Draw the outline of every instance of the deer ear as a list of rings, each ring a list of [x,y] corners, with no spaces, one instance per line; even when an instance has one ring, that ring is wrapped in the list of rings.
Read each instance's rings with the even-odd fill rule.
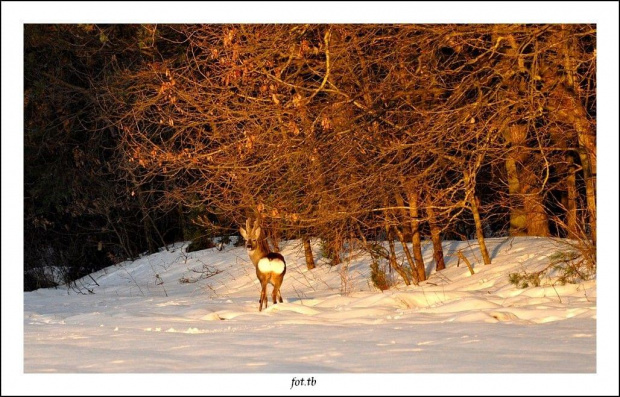
[[[247,240],[248,238],[246,230],[242,227],[240,227],[240,232],[243,238]]]
[[[261,233],[261,228],[260,226],[256,228],[255,227],[253,234],[254,238],[257,239],[258,239]]]

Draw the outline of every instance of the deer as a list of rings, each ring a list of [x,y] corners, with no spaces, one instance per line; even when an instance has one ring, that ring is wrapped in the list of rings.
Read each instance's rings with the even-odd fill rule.
[[[272,297],[274,305],[277,304],[277,298],[279,298],[279,303],[283,302],[280,289],[286,270],[286,263],[284,258],[281,254],[270,251],[264,239],[261,234],[262,230],[258,223],[258,218],[251,227],[251,219],[246,219],[246,228],[240,227],[241,236],[246,240],[245,244],[249,257],[255,268],[257,277],[261,285],[261,292],[259,302],[259,312],[262,311],[263,305],[267,309],[267,284],[272,284],[273,288]]]

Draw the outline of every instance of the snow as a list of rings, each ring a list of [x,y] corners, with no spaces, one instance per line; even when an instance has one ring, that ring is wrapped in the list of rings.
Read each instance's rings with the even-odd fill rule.
[[[315,376],[325,392],[324,387],[341,387],[343,392],[403,393],[417,374],[468,374],[459,384],[444,382],[415,390],[451,390],[455,394],[494,392],[487,382],[481,384],[475,374],[572,374],[593,374],[597,373],[597,280],[554,286],[553,279],[543,279],[541,286],[519,289],[509,282],[507,273],[538,270],[548,265],[548,256],[566,248],[561,240],[524,237],[487,239],[493,265],[483,266],[475,241],[444,241],[447,269],[435,273],[430,242],[424,242],[423,253],[431,277],[416,287],[399,283],[383,293],[371,285],[368,255],[353,251],[346,275],[340,266],[330,267],[320,258],[318,241],[312,241],[318,268],[307,270],[300,240],[281,243],[288,266],[281,292],[285,301],[258,312],[260,285],[245,248],[228,245],[221,251],[214,249],[185,253],[186,243],[179,243],[151,255],[114,265],[77,281],[75,288],[59,287],[24,293],[24,375],[80,373],[147,374],[157,373],[210,374],[209,384],[226,394],[237,391],[254,394],[256,390],[245,379],[267,388],[274,394],[289,393],[292,378]],[[373,377],[351,378],[349,374],[407,374],[385,384]],[[172,383],[155,387],[161,378],[147,378],[153,394],[164,390],[176,394]],[[457,266],[459,249],[475,267],[473,276],[462,262]],[[186,380],[190,393],[214,394],[191,386],[196,380]],[[244,381],[230,381],[224,374],[238,374]],[[515,392],[528,385],[519,383],[513,387]],[[313,393],[300,387],[295,393]],[[107,382],[104,387],[122,387]]]
[[[283,302],[258,312],[260,285],[244,248],[226,247],[222,252],[215,249],[185,253],[186,244],[177,244],[161,252],[106,268],[91,275],[77,282],[82,294],[68,288],[42,289],[24,294],[24,369],[26,373],[143,373],[162,372],[209,373],[592,373],[596,371],[596,281],[554,286],[551,279],[539,287],[519,289],[508,282],[508,272],[539,269],[549,263],[548,256],[563,249],[562,242],[539,238],[498,238],[487,240],[494,264],[482,266],[475,242],[444,242],[448,267],[417,286],[398,285],[382,293],[370,283],[369,257],[356,251],[348,266],[345,295],[341,266],[330,267],[320,260],[317,269],[307,271],[299,240],[282,244],[288,268],[282,287]],[[462,250],[474,266],[474,275],[462,264],[457,268],[456,251]],[[432,268],[432,247],[424,244],[425,261]],[[213,276],[199,278],[204,268]],[[315,256],[320,255],[315,241]]]

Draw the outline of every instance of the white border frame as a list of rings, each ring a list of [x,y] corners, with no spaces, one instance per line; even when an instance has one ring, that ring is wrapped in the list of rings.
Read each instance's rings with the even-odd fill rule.
[[[291,376],[268,374],[242,375],[208,374],[84,375],[23,374],[23,296],[22,285],[23,246],[23,23],[153,23],[210,22],[301,23],[310,22],[333,23],[355,22],[360,23],[511,23],[597,23],[598,79],[598,206],[599,220],[597,354],[597,374],[542,375],[436,374],[386,375],[314,374],[321,381],[317,387],[295,390],[299,394],[444,394],[467,395],[524,394],[564,394],[569,395],[618,394],[618,112],[618,2],[245,2],[239,3],[209,2],[2,2],[2,247],[2,394],[80,395],[85,393],[122,395],[127,394],[178,395],[213,394],[288,395]]]

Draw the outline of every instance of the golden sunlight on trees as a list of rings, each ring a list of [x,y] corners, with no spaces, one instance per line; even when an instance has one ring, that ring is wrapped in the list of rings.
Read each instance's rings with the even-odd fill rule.
[[[596,243],[596,29],[590,25],[176,25],[63,27],[62,37],[85,67],[75,71],[46,71],[59,104],[41,98],[41,82],[33,75],[26,89],[25,106],[34,113],[26,129],[35,135],[44,121],[36,120],[35,109],[60,105],[64,96],[82,101],[63,106],[63,118],[80,130],[87,159],[103,161],[91,176],[107,185],[93,194],[87,207],[106,229],[109,241],[132,253],[126,224],[115,222],[116,211],[131,211],[132,227],[143,235],[142,246],[152,249],[176,238],[188,238],[190,229],[230,233],[248,217],[259,217],[275,251],[281,238],[300,238],[304,245],[308,269],[315,267],[308,239],[321,238],[333,264],[341,262],[345,248],[356,244],[384,258],[407,284],[416,284],[429,276],[422,255],[423,240],[431,240],[436,271],[445,268],[441,239],[477,239],[482,264],[493,263],[484,238],[504,235],[558,236]],[[41,47],[40,27],[29,27],[26,60]],[[395,259],[395,243],[404,247],[403,262]],[[387,240],[389,249],[376,250],[373,241]],[[97,155],[95,147],[106,147],[107,153]],[[94,203],[112,200],[100,209]],[[77,84],[72,76],[87,76]],[[55,61],[65,63],[59,53]]]

